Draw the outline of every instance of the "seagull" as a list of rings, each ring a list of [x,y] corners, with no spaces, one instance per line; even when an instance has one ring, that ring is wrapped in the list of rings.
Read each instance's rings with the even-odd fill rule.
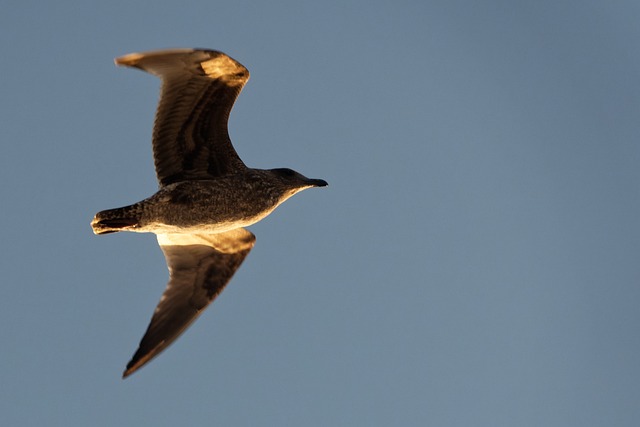
[[[154,233],[164,254],[169,272],[169,281],[137,350],[123,372],[124,379],[146,364],[174,342],[220,293],[253,247],[256,237],[245,228],[263,219],[288,198],[305,189],[326,186],[327,182],[320,179],[310,179],[288,168],[268,169],[253,169],[246,166],[233,148],[228,132],[228,117],[236,99],[249,78],[249,72],[244,66],[222,52],[203,49],[171,49],[129,54],[115,59],[116,65],[137,68],[155,75],[161,79],[161,94],[156,114],[152,140],[154,162],[159,188],[151,197],[129,206],[97,212],[91,223],[94,233],[99,235],[123,231]]]

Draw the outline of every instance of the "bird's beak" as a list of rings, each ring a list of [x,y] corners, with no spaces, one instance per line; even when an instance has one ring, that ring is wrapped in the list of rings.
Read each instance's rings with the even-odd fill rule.
[[[319,179],[309,179],[308,182],[308,184],[314,187],[323,187],[328,185],[328,184],[325,180]]]

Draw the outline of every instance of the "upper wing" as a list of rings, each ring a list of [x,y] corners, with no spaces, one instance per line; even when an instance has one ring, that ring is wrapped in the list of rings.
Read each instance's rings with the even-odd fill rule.
[[[215,298],[229,281],[255,243],[255,235],[242,228],[223,233],[206,235],[160,234],[157,237],[166,259],[170,274],[170,279],[137,350],[126,368],[122,377],[126,377],[141,367],[167,347],[188,327]]]
[[[161,95],[156,115],[153,136],[153,148],[156,173],[160,186],[187,179],[208,179],[242,170],[246,167],[235,151],[229,138],[227,125],[230,112],[237,97],[249,78],[249,71],[239,63],[223,53],[210,50],[174,49],[131,54],[115,59],[117,65],[136,67],[160,77],[162,81]]]

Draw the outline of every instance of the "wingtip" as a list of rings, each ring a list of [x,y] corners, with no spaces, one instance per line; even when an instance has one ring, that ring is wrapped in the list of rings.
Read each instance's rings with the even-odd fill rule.
[[[143,56],[143,54],[139,53],[133,53],[121,56],[114,59],[114,62],[116,66],[135,66],[135,65]]]
[[[127,365],[122,375],[122,379],[125,379],[134,373],[147,363],[149,359],[148,358],[144,360],[138,360],[132,359]]]
[[[165,49],[131,53],[115,58],[114,63],[118,66],[127,66],[134,67],[139,66],[142,60],[148,61],[160,57],[160,58],[172,55],[179,55],[193,53],[198,50],[191,48],[171,48],[169,49]]]
[[[132,359],[128,362],[121,378],[125,379],[145,365],[156,355],[153,353],[148,353],[141,357],[139,356],[139,352],[138,350]]]
[[[127,365],[122,375],[122,379],[125,379],[135,372],[140,366],[136,366],[132,364],[133,360],[127,364]]]

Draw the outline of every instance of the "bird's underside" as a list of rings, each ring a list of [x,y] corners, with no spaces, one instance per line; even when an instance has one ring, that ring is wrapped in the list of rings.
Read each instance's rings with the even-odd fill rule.
[[[244,66],[221,52],[197,49],[175,49],[125,55],[115,60],[116,64],[140,69],[158,76],[162,82],[160,101],[157,109],[152,141],[155,169],[160,189],[156,194],[134,205],[100,212],[93,219],[92,226],[96,235],[122,231],[155,232],[169,270],[169,281],[137,350],[124,371],[125,378],[147,363],[173,342],[202,312],[224,288],[254,245],[256,236],[242,227],[259,221],[290,196],[306,188],[328,185],[325,181],[309,179],[289,169],[260,170],[247,168],[232,147],[227,128],[229,114],[238,95],[249,78],[249,73]]]

